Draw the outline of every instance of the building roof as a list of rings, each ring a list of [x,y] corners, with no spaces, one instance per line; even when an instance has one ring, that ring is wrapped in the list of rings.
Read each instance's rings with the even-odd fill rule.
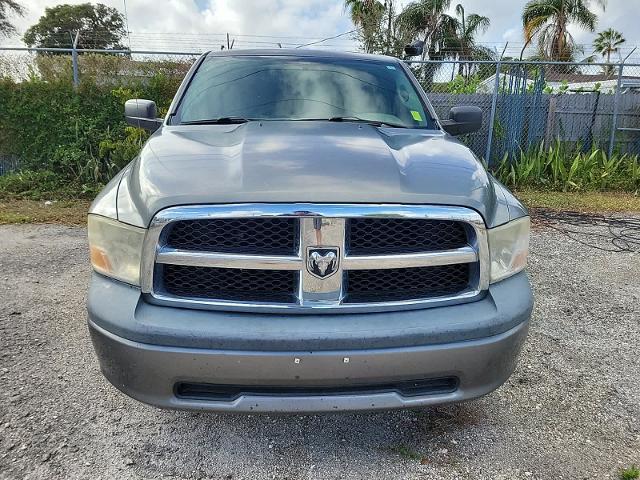
[[[602,82],[612,80],[617,80],[617,72],[613,74],[591,74],[569,73],[547,71],[545,74],[545,80],[552,82],[565,82],[570,83]],[[640,79],[640,76],[630,76],[624,75],[622,79],[632,79],[636,80]]]
[[[548,86],[557,88],[566,82],[567,89],[567,93],[575,93],[580,91],[587,92],[596,88],[596,84],[600,84],[601,91],[611,92],[617,87],[617,74],[612,75],[600,74],[588,74],[555,72],[545,72],[544,80]],[[496,75],[494,74],[481,82],[478,88],[478,92],[489,93],[494,92]],[[640,76],[632,76],[624,75],[622,78],[622,85],[629,84],[636,84],[640,82]],[[501,72],[500,77],[501,81],[507,80],[512,76],[510,72]],[[525,82],[530,85],[534,83],[535,79],[529,75]]]

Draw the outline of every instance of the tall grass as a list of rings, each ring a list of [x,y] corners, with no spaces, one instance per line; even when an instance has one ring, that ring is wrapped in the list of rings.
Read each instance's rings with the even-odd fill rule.
[[[519,153],[515,158],[507,155],[492,169],[495,176],[506,185],[516,189],[527,187],[565,191],[605,191],[610,190],[636,192],[640,191],[640,160],[638,155],[616,154],[610,157],[602,150],[594,147],[589,151],[585,152],[575,147],[569,147],[559,141],[549,146],[541,145]]]

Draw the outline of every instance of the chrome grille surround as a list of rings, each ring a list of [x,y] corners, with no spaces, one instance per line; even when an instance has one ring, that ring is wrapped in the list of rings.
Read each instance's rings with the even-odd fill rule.
[[[160,211],[153,219],[146,235],[141,268],[141,286],[146,299],[151,303],[189,308],[281,313],[335,313],[361,311],[365,312],[413,309],[469,302],[480,298],[489,287],[489,263],[486,227],[481,216],[472,209],[461,207],[425,205],[373,204],[265,204],[248,204],[202,205],[173,207]],[[286,217],[299,219],[299,250],[297,255],[270,255],[232,254],[206,251],[180,250],[169,248],[164,244],[163,233],[170,223],[183,220],[262,218],[265,217]],[[172,296],[163,292],[158,279],[153,279],[157,263],[205,267],[270,270],[294,270],[300,272],[296,301],[292,303],[279,303],[252,301],[231,301],[208,298],[188,298]],[[364,218],[425,219],[458,221],[464,224],[468,234],[469,245],[460,248],[417,253],[381,255],[351,256],[345,251],[346,219]],[[382,302],[352,303],[344,301],[346,291],[343,273],[353,270],[367,270],[424,267],[456,264],[471,263],[470,286],[455,295]],[[306,248],[318,246],[338,247],[340,254],[337,274],[320,280],[308,272],[306,266]]]

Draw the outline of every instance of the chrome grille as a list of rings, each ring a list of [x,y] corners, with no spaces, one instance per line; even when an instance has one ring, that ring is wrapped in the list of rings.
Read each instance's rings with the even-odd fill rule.
[[[295,313],[352,311],[356,310],[377,311],[427,307],[475,300],[488,286],[488,252],[485,225],[477,211],[458,207],[390,205],[304,204],[238,204],[229,205],[175,207],[164,210],[155,217],[146,238],[141,276],[143,291],[149,301],[161,304],[203,308],[277,312],[285,310]]]

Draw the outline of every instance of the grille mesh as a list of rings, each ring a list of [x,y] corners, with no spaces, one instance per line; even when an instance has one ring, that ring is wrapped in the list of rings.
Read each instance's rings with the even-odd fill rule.
[[[181,297],[202,298],[233,301],[258,301],[284,303],[293,303],[298,273],[294,271],[231,269],[172,265],[168,264],[160,267],[164,288],[169,294]]]
[[[466,289],[469,283],[470,264],[457,264],[440,266],[397,269],[356,270],[348,272],[348,281],[346,303],[354,303],[397,301],[418,299],[457,294]]]
[[[348,220],[347,241],[350,255],[379,255],[424,252],[460,248],[468,244],[466,232],[462,223],[448,220],[373,218],[362,218]]]
[[[242,219],[216,219],[184,220],[175,222],[170,228],[166,241],[169,247],[178,249],[208,251],[227,253],[281,255],[295,254],[298,247],[298,223],[295,219],[287,218],[246,218]]]

